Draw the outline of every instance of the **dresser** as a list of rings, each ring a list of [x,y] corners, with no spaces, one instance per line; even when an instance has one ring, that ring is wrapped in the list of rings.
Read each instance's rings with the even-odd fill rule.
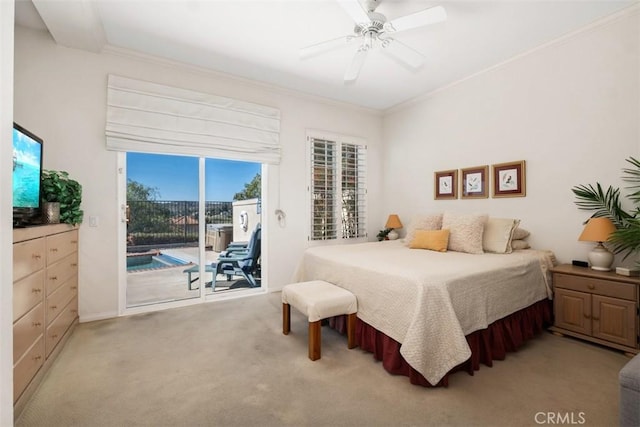
[[[14,404],[17,411],[25,403],[77,323],[78,313],[78,228],[65,224],[56,224],[13,229],[13,318]]]
[[[640,323],[639,310],[640,278],[623,276],[612,272],[602,272],[587,268],[568,265],[560,265],[552,269],[554,293],[554,326],[550,329],[555,332],[579,338],[621,350],[631,354],[637,354],[640,348],[639,341]]]

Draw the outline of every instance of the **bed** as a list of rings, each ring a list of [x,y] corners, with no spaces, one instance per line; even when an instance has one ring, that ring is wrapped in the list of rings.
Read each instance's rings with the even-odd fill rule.
[[[358,299],[358,340],[361,347],[374,353],[388,371],[409,376],[412,383],[426,385],[448,385],[448,373],[463,367],[471,373],[479,368],[479,361],[491,366],[491,360],[502,358],[505,351],[511,351],[544,327],[543,323],[549,321],[551,314],[549,301],[552,296],[548,271],[554,264],[553,252],[529,249],[503,253],[474,254],[454,251],[441,252],[411,249],[401,240],[392,241],[312,247],[306,250],[297,272],[297,280],[324,280],[350,290]]]

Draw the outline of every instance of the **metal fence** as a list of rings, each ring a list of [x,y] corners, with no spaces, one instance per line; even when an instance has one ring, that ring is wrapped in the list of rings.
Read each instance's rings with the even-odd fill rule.
[[[133,201],[129,200],[127,207],[127,241],[128,251],[136,251],[159,247],[197,246],[199,222],[198,215],[198,201]],[[205,201],[205,224],[232,224],[232,202],[220,201]]]

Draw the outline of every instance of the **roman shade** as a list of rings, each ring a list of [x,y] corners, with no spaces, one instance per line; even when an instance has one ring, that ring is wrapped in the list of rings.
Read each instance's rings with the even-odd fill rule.
[[[106,142],[107,150],[192,155],[275,164],[279,164],[280,156],[279,131],[280,127],[280,113],[279,109],[195,91],[172,87],[109,74],[107,97]]]

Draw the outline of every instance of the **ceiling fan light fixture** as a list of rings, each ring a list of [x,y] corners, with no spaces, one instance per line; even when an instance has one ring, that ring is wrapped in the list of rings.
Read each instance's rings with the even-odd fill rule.
[[[344,78],[345,82],[352,82],[357,79],[362,68],[368,51],[375,47],[376,40],[381,47],[383,52],[388,53],[404,65],[411,69],[416,70],[424,65],[425,61],[424,55],[412,48],[388,36],[388,34],[444,21],[447,17],[445,9],[441,6],[432,7],[412,14],[400,17],[388,22],[383,14],[374,12],[382,0],[363,0],[364,7],[360,0],[336,0],[355,22],[354,35],[319,43],[302,49],[301,58],[309,57],[340,46],[353,40],[363,38],[362,43],[359,47],[345,73]]]

